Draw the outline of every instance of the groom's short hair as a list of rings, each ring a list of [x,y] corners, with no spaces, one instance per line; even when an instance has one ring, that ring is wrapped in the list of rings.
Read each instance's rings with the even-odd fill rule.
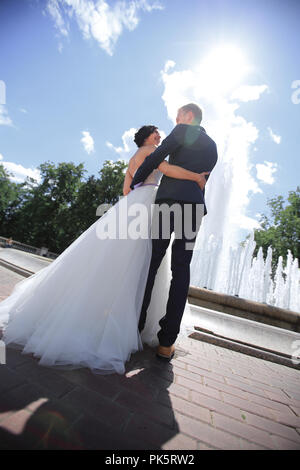
[[[191,111],[193,113],[195,121],[198,124],[200,124],[202,120],[202,111],[200,107],[196,104],[194,103],[190,103],[186,105],[185,105],[180,108],[181,109],[185,112]]]

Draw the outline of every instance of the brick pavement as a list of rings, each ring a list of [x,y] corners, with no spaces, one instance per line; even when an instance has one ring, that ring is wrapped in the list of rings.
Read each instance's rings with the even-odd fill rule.
[[[102,449],[106,450],[145,449],[207,450],[214,449],[300,449],[300,371],[210,344],[187,338],[179,342],[174,359],[169,363],[160,362],[149,347],[133,355],[127,366],[125,375],[95,375],[89,369],[61,370],[38,366],[38,359],[7,347],[7,364],[0,366],[0,449]],[[0,267],[0,299],[9,295],[13,286],[22,277]]]

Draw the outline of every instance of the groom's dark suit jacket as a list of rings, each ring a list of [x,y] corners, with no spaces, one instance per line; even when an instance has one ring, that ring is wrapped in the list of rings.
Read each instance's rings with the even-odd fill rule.
[[[137,170],[130,186],[133,190],[135,185],[145,180],[153,170],[157,168],[167,155],[169,155],[169,163],[197,173],[206,172],[211,172],[217,161],[218,156],[215,142],[209,137],[201,126],[195,126],[183,124],[178,124],[155,151],[146,157],[143,163]],[[193,181],[176,179],[163,175],[156,196],[155,202],[170,199],[176,201],[192,202],[200,204],[204,204],[204,216],[207,212],[204,197],[205,190],[202,191],[198,184]],[[208,179],[209,175],[205,177]]]

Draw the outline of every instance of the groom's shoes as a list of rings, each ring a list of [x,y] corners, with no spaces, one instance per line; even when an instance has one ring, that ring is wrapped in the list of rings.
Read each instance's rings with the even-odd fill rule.
[[[174,344],[169,347],[167,347],[159,345],[157,349],[156,356],[161,359],[167,360],[168,361],[172,359],[175,353],[175,348]]]

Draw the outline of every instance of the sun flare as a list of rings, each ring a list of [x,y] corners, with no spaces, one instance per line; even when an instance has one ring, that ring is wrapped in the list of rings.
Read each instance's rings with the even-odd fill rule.
[[[242,50],[238,47],[233,45],[223,44],[212,49],[208,55],[203,60],[197,69],[201,83],[201,87],[210,95],[223,95],[233,91],[250,69],[249,65]]]

